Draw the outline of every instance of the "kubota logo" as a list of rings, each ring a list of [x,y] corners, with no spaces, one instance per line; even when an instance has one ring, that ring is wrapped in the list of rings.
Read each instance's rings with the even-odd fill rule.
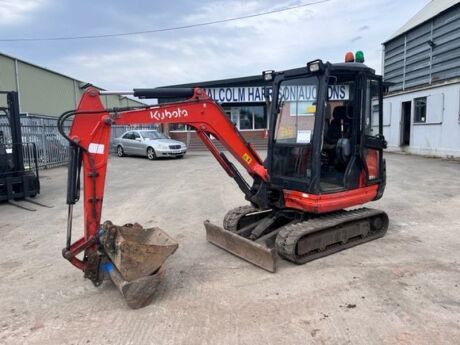
[[[166,109],[162,111],[155,110],[157,111],[150,111],[150,115],[152,119],[160,120],[178,118],[183,117],[187,117],[188,115],[188,111],[184,109],[178,108],[176,110],[170,111],[166,110]]]

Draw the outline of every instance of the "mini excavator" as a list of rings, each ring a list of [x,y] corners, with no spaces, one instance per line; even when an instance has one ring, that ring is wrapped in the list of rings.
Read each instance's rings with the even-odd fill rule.
[[[112,125],[181,123],[192,127],[211,153],[244,194],[248,204],[228,211],[221,226],[204,221],[208,241],[270,272],[275,272],[277,256],[299,265],[381,237],[387,232],[389,221],[386,212],[359,206],[382,197],[386,181],[386,165],[382,154],[386,144],[382,131],[382,79],[358,57],[349,52],[345,63],[332,63],[315,60],[303,67],[280,72],[268,71],[263,73],[264,79],[273,85],[263,93],[269,103],[269,132],[267,157],[264,161],[239,132],[220,106],[200,88],[169,88],[137,89],[119,94],[131,94],[140,98],[176,98],[184,100],[159,105],[105,109],[101,101],[101,95],[111,93],[90,87],[85,90],[77,109],[62,114],[59,121],[60,132],[69,141],[71,155],[68,172],[67,202],[69,206],[66,244],[62,255],[97,285],[109,277],[117,286],[131,308],[139,308],[149,304],[164,272],[163,263],[178,247],[178,243],[159,228],[145,229],[137,223],[118,226],[107,221],[101,225],[101,217],[111,129]],[[72,219],[73,207],[80,197],[80,175],[84,182],[84,236],[72,243]],[[250,184],[226,155],[231,154],[253,179]],[[62,125],[67,118],[73,118],[70,133],[65,133]],[[220,152],[213,143],[212,137],[220,142],[227,152]]]

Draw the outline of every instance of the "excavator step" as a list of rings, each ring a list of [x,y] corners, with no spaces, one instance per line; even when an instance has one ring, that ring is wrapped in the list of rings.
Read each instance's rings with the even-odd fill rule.
[[[276,272],[276,264],[277,256],[274,248],[270,248],[260,243],[248,239],[233,232],[224,229],[211,223],[207,219],[204,223],[206,231],[207,241],[241,258],[251,263],[272,273]]]

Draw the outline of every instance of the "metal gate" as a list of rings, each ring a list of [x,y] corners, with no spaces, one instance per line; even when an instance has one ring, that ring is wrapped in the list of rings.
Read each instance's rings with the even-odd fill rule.
[[[68,147],[68,142],[62,137],[57,128],[57,118],[45,116],[33,115],[21,115],[21,119],[22,140],[24,144],[33,143],[36,148],[38,167],[44,169],[65,165],[68,163],[69,156]],[[0,114],[0,144],[11,144],[11,135],[8,120],[6,116]],[[133,126],[112,126],[111,138],[115,138],[121,136],[126,130],[141,129],[155,129],[159,127],[155,125],[137,125]],[[72,121],[70,120],[64,122],[64,129],[69,132]],[[112,153],[114,150],[110,144]]]
[[[68,144],[64,138],[59,133],[57,129],[57,118],[38,116],[21,116],[22,143],[31,143],[35,145],[37,154],[37,160],[39,168],[50,168],[67,164],[68,158]],[[4,116],[0,116],[0,137],[4,144],[11,144],[11,134],[7,118]],[[70,128],[70,121],[63,126],[67,129]]]

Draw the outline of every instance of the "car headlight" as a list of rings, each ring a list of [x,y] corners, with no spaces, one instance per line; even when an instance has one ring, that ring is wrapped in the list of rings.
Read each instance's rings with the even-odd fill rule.
[[[169,148],[168,145],[166,145],[160,144],[160,149],[165,150],[167,150]]]

